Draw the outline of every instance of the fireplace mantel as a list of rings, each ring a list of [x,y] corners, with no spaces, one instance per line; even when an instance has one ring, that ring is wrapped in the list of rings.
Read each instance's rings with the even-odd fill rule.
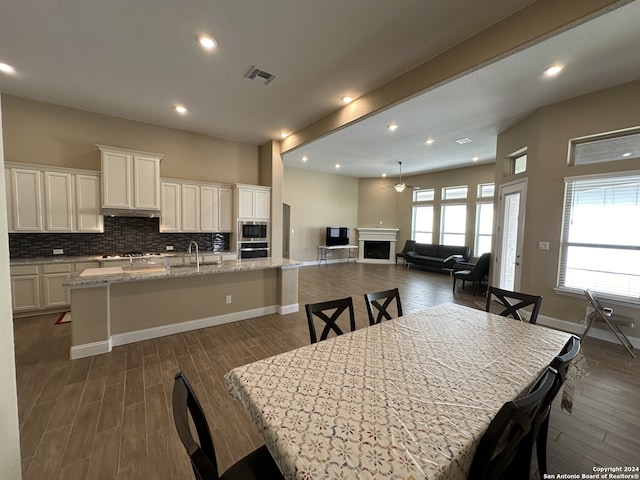
[[[359,245],[359,261],[365,263],[395,263],[396,240],[399,229],[389,228],[374,228],[357,228]],[[366,242],[388,242],[389,246],[387,258],[368,258],[367,255],[368,248],[366,248]]]

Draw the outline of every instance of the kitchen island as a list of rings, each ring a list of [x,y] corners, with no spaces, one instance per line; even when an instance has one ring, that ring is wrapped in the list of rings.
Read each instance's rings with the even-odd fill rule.
[[[70,354],[72,359],[85,357],[111,351],[112,347],[172,334],[275,313],[286,314],[298,311],[298,262],[286,259],[262,258],[258,259],[228,260],[214,265],[184,266],[148,269],[111,269],[107,272],[91,269],[71,278],[66,284],[71,291],[72,343]]]

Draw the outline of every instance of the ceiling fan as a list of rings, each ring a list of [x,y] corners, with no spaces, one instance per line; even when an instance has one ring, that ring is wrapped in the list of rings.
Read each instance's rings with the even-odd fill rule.
[[[400,193],[406,189],[404,188],[409,188],[414,190],[418,190],[422,188],[418,186],[416,186],[408,185],[403,182],[402,177],[402,162],[398,161],[400,173],[398,183],[397,183],[392,187],[399,193]]]

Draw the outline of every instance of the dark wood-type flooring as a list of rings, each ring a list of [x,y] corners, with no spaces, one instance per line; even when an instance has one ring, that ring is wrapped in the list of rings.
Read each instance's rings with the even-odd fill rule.
[[[234,367],[302,346],[309,343],[304,304],[353,295],[358,329],[368,325],[363,293],[399,286],[405,314],[445,302],[454,302],[474,307],[482,298],[460,290],[452,294],[450,276],[442,274],[387,265],[342,264],[301,267],[299,282],[300,312],[286,316],[272,315],[114,348],[110,354],[69,361],[70,324],[54,325],[56,314],[14,320],[23,479],[120,479],[193,479],[186,454],[175,433],[171,411],[171,393],[174,374],[181,370],[185,371],[205,409],[215,441],[221,471],[262,443],[240,403],[229,398],[223,386],[222,376]],[[550,471],[560,473],[591,473],[594,466],[636,466],[640,463],[640,360],[631,359],[621,345],[590,339],[583,349],[592,371],[590,376],[575,384],[574,412],[570,416],[554,405],[549,441]]]

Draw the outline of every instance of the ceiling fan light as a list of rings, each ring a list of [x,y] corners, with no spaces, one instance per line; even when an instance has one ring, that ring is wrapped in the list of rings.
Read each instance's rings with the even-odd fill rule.
[[[394,189],[399,193],[401,193],[406,187],[406,185],[403,181],[403,183],[398,183],[394,185]]]

